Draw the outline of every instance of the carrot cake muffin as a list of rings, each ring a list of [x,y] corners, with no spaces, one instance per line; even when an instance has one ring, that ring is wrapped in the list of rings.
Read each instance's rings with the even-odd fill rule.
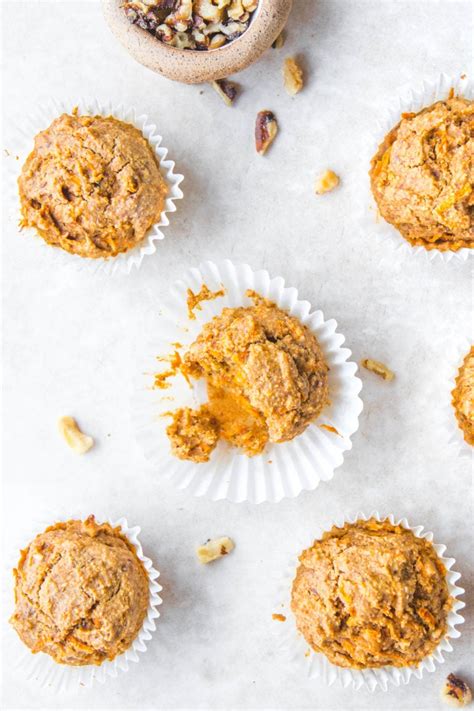
[[[328,403],[328,370],[317,339],[306,326],[271,302],[252,292],[246,293],[254,299],[254,306],[223,309],[222,313],[207,324],[184,356],[182,370],[189,378],[206,379],[209,400],[206,406],[198,410],[177,411],[167,432],[174,455],[193,461],[206,461],[219,437],[242,449],[249,456],[261,453],[267,442],[283,442],[295,438],[316,418]],[[197,440],[201,440],[201,446],[196,450]]]
[[[113,257],[134,247],[142,241],[150,227],[159,220],[165,201],[167,186],[160,172],[158,160],[150,145],[137,128],[112,117],[71,115],[63,114],[52,122],[50,126],[35,137],[34,148],[26,160],[18,181],[21,206],[22,226],[35,228],[39,235],[48,243],[82,257],[96,258]]]
[[[99,665],[106,660],[112,660],[131,646],[143,623],[148,608],[149,590],[147,574],[132,545],[118,528],[112,528],[108,523],[98,524],[92,515],[85,521],[74,520],[54,524],[37,536],[22,553],[15,572],[15,611],[10,620],[23,642],[35,653],[40,651],[48,654],[58,663],[70,665]]]
[[[380,523],[373,518],[368,521],[360,520],[353,524],[345,524],[341,529],[335,526],[300,555],[300,563],[293,583],[291,607],[296,619],[297,628],[314,651],[323,653],[330,662],[338,666],[359,669],[389,665],[400,667],[416,665],[424,658],[432,653],[447,631],[447,617],[452,601],[449,594],[445,569],[430,542],[416,537],[410,530],[386,521]]]
[[[459,426],[463,432],[465,441],[470,445],[474,445],[474,346],[472,346],[459,370],[456,380],[456,385],[452,393],[452,402],[458,422]]]
[[[372,191],[382,217],[391,224],[413,245],[420,245],[428,249],[435,249],[456,251],[464,247],[473,248],[474,241],[474,101],[453,96],[444,101],[437,102],[417,113],[403,114],[400,121],[385,138],[371,162],[370,174]]]

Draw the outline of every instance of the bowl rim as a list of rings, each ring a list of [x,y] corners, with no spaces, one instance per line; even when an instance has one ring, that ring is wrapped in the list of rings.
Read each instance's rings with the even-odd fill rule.
[[[170,78],[191,83],[221,78],[243,69],[258,58],[271,45],[283,28],[290,12],[293,0],[260,0],[247,29],[237,38],[219,48],[211,50],[197,50],[177,48],[163,43],[146,30],[129,21],[123,9],[123,0],[101,0],[105,18],[113,33],[130,54],[143,65]]]

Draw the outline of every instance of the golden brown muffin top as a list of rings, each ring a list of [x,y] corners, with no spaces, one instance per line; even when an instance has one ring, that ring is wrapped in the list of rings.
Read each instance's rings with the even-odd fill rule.
[[[63,114],[52,122],[50,126],[35,137],[34,149],[27,158],[18,181],[23,226],[35,228],[39,235],[48,243],[83,257],[97,258],[112,257],[138,245],[144,238],[150,227],[159,220],[165,201],[167,186],[160,173],[158,160],[150,145],[137,128],[112,117],[71,115]]]
[[[291,605],[299,631],[315,652],[321,652],[337,666],[359,669],[389,665],[400,667],[416,665],[424,658],[431,654],[447,631],[447,617],[452,601],[449,595],[445,569],[432,544],[399,525],[393,526],[388,520],[381,523],[372,518],[368,521],[360,520],[353,524],[347,523],[341,528],[334,527],[300,555],[300,562],[293,585]]]
[[[260,453],[268,442],[281,442],[293,439],[315,419],[329,402],[327,377],[328,369],[316,337],[299,320],[253,292],[248,292],[255,302],[253,306],[223,309],[222,313],[204,326],[198,338],[192,343],[184,357],[183,370],[188,377],[207,380],[209,402],[203,412],[208,430],[210,413],[217,424],[219,437],[242,449],[249,456]],[[193,433],[200,417],[200,411],[194,411],[192,415]],[[178,411],[172,430],[174,434],[182,411]],[[192,453],[181,450],[181,458],[192,459]]]
[[[452,403],[459,426],[463,432],[465,441],[472,446],[474,443],[474,347],[473,345],[467,354],[459,370],[456,380],[456,385],[452,392]]]
[[[372,191],[382,217],[397,228],[404,238],[414,245],[420,245],[428,249],[434,249],[456,251],[464,247],[474,247],[474,102],[460,97],[452,97],[444,101],[437,102],[417,113],[403,114],[400,122],[385,138],[371,162],[370,172]]]
[[[148,576],[132,545],[118,527],[113,529],[108,523],[98,524],[92,515],[85,521],[74,520],[54,524],[36,537],[21,554],[15,573],[15,611],[10,620],[23,642],[35,653],[40,651],[49,654],[56,662],[69,665],[101,664],[104,660],[112,660],[131,646],[143,623],[149,602],[149,587]]]

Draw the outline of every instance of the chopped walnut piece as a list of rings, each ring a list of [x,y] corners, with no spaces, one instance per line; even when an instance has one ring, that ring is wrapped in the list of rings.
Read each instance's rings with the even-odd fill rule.
[[[444,686],[442,690],[442,699],[452,706],[460,708],[471,703],[472,699],[472,693],[470,688],[463,680],[451,673],[447,678]]]
[[[264,155],[276,136],[278,131],[278,125],[275,115],[270,110],[262,110],[257,115],[255,127],[255,136],[256,150],[260,155]]]
[[[284,31],[282,31],[275,40],[272,45],[272,48],[276,49],[280,49],[284,46],[286,37]]]
[[[232,1],[227,11],[229,17],[234,20],[240,20],[242,16],[245,12],[242,2],[242,0],[232,0]]]
[[[232,106],[233,103],[237,95],[237,89],[235,84],[231,82],[226,79],[211,81],[211,85],[228,106]]]
[[[284,62],[283,67],[283,76],[285,89],[290,96],[296,95],[303,87],[303,70],[294,57],[287,57]]]
[[[230,553],[235,547],[234,542],[228,537],[222,537],[208,541],[197,549],[197,555],[200,562],[204,564],[209,563]]]
[[[316,194],[323,194],[332,190],[337,187],[340,181],[339,177],[331,170],[326,170],[321,176],[317,178],[315,185],[315,190]]]
[[[92,448],[94,444],[93,438],[83,433],[82,433],[73,417],[66,416],[59,419],[58,424],[59,431],[71,449],[78,454],[84,454]]]
[[[217,49],[224,45],[226,43],[227,39],[225,35],[221,33],[217,33],[217,34],[212,35],[208,46],[209,49]]]
[[[258,5],[258,0],[242,0],[242,4],[245,10],[250,13],[251,12],[255,11]]]
[[[220,22],[223,18],[223,8],[212,2],[212,0],[194,0],[194,11],[198,16],[202,18],[206,21],[216,22]]]
[[[365,359],[361,361],[361,365],[368,370],[378,375],[384,379],[389,381],[393,380],[395,376],[393,372],[384,364],[378,361],[371,359]]]

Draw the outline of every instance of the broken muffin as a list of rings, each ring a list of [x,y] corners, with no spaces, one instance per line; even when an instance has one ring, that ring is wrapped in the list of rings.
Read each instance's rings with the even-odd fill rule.
[[[328,389],[328,368],[317,339],[306,326],[271,302],[252,292],[246,293],[254,299],[254,306],[223,309],[222,313],[207,324],[184,356],[182,370],[187,377],[206,380],[209,402],[198,410],[177,410],[167,431],[173,453],[180,458],[195,461],[206,461],[210,452],[220,438],[241,449],[249,456],[261,453],[267,443],[289,441],[304,431],[329,402]]]

